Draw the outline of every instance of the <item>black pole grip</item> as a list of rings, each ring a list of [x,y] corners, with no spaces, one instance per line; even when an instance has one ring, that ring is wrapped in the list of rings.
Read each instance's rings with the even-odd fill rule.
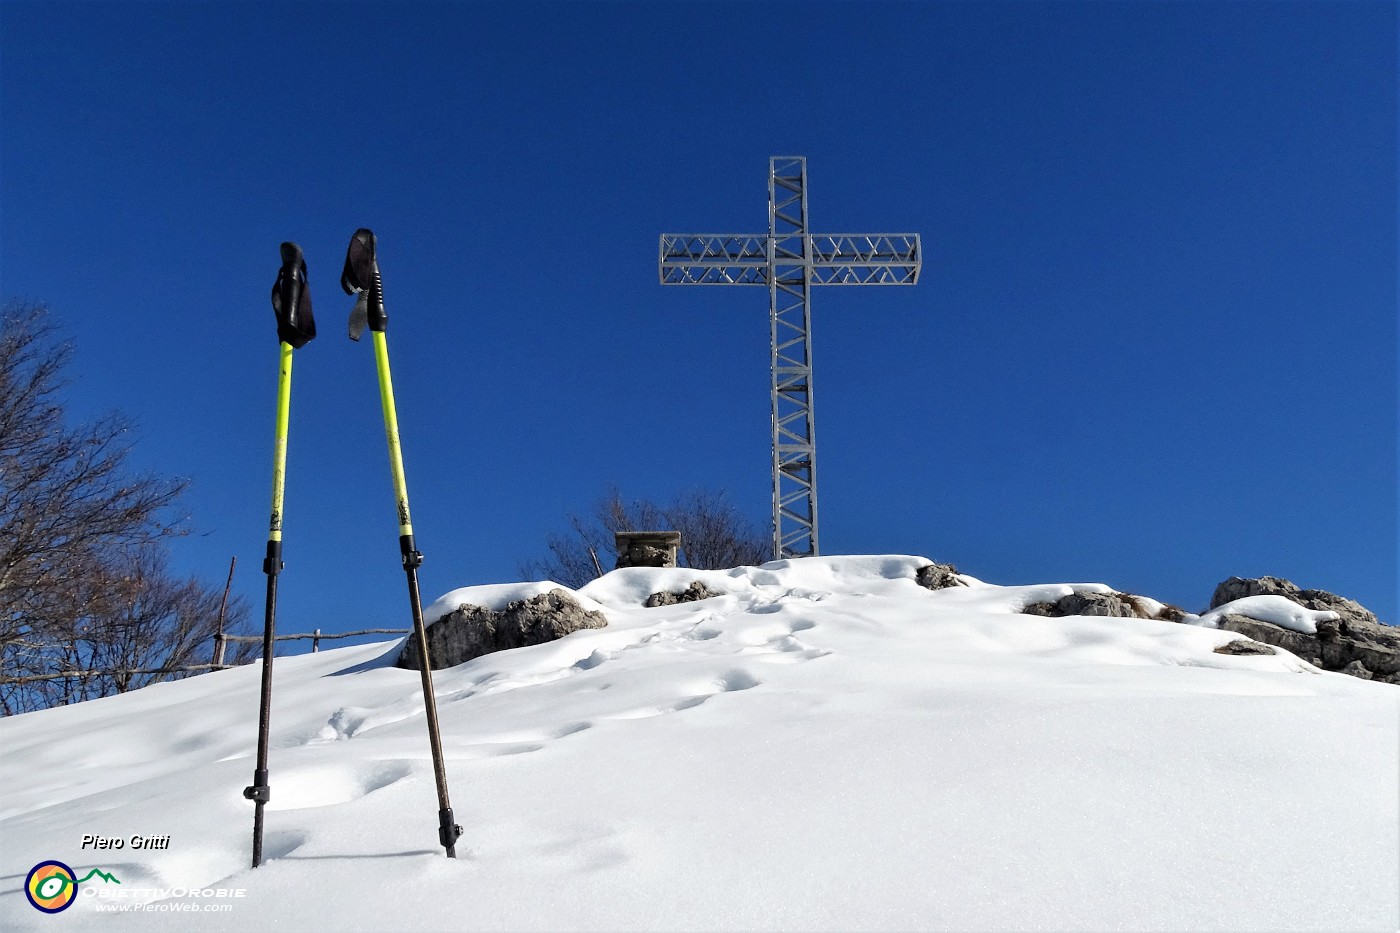
[[[385,332],[387,327],[387,315],[384,307],[382,283],[377,261],[377,238],[369,228],[359,228],[352,237],[348,248],[341,280],[342,289],[349,295],[363,294],[365,303],[364,309],[368,326],[372,331]],[[354,323],[352,319],[352,339],[355,339]]]
[[[316,336],[306,264],[301,248],[295,242],[283,242],[281,246],[282,264],[272,290],[272,302],[277,322],[278,339],[296,349],[300,348]]]

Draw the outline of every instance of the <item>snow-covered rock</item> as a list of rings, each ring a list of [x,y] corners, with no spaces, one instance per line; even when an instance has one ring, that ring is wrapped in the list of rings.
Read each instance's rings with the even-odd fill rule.
[[[1200,624],[1219,627],[1219,620],[1227,615],[1237,615],[1266,622],[1304,634],[1316,634],[1318,622],[1337,621],[1339,617],[1336,612],[1310,610],[1283,596],[1271,595],[1262,595],[1240,598],[1223,604],[1200,616]]]
[[[584,609],[572,592],[560,587],[511,601],[499,609],[464,603],[435,621],[425,634],[432,668],[453,667],[489,653],[531,646],[557,640],[581,629],[600,628],[608,624],[606,617],[601,611]],[[417,640],[411,637],[406,640],[397,663],[399,667],[417,670],[421,664]]]
[[[1325,591],[1301,589],[1290,581],[1268,576],[1255,579],[1230,578],[1216,588],[1211,610],[1193,621],[1237,632],[1259,641],[1281,647],[1326,669],[1400,685],[1400,629],[1381,624],[1373,613],[1354,601]],[[1222,601],[1233,594],[1235,599]]]

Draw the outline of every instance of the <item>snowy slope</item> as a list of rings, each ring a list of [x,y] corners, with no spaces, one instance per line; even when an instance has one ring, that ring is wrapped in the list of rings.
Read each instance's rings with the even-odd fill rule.
[[[1394,930],[1400,927],[1400,688],[1317,671],[1291,655],[1222,656],[1212,649],[1239,636],[1215,628],[1126,619],[1053,619],[1017,614],[1019,607],[1099,584],[921,589],[912,579],[921,557],[816,558],[727,571],[616,570],[579,592],[607,614],[611,624],[545,645],[487,656],[435,674],[453,804],[466,832],[453,862],[436,845],[436,806],[417,673],[392,668],[395,642],[277,660],[266,865],[248,870],[251,805],[240,797],[253,769],[259,672],[257,664],[95,702],[0,721],[0,929],[455,930],[491,929]],[[74,906],[54,917],[33,910],[21,889],[31,866],[58,858],[82,875],[101,867],[121,882],[82,882]],[[700,579],[722,597],[644,610],[645,595]],[[170,836],[168,850],[83,850],[82,836]],[[519,586],[457,590],[438,606],[520,598]]]

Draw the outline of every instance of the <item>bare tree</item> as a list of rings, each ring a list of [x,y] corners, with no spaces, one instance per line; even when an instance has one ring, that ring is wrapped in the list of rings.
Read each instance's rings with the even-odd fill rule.
[[[110,581],[110,595],[103,602],[103,611],[87,619],[89,626],[80,643],[80,654],[86,657],[91,668],[106,671],[99,695],[122,692],[183,674],[137,674],[142,670],[166,670],[209,661],[213,636],[218,628],[222,592],[194,578],[179,580],[168,574],[163,554],[151,547],[129,557]],[[225,613],[225,629],[239,629],[247,619],[248,607],[241,597],[232,598]],[[253,646],[240,643],[230,662],[237,663],[253,650]]]
[[[35,631],[3,648],[3,669],[8,678],[23,678],[0,683],[0,704],[7,713],[24,712],[127,692],[152,683],[191,675],[180,668],[210,662],[213,635],[219,630],[222,591],[193,578],[180,580],[168,573],[162,550],[149,545],[137,552],[115,557],[115,563],[74,584],[93,592],[82,599],[87,611]],[[241,597],[233,597],[224,610],[224,630],[246,628],[249,607]],[[231,652],[227,663],[243,663],[257,654],[256,646],[239,642]],[[65,672],[88,672],[80,676],[51,677]]]
[[[576,589],[598,576],[594,555],[605,572],[613,567],[616,557],[614,533],[625,530],[673,530],[681,532],[680,565],[700,569],[720,569],[759,564],[772,558],[772,540],[758,532],[749,520],[739,513],[722,490],[693,489],[677,495],[668,505],[645,499],[626,500],[615,486],[608,489],[587,517],[570,514],[568,532],[551,534],[546,541],[549,557],[520,563],[519,570],[526,579],[548,579]]]
[[[723,491],[692,489],[677,496],[664,512],[672,528],[682,534],[682,554],[685,566],[701,569],[727,569],[742,566],[755,566],[774,559],[771,527],[760,532],[748,518],[739,513]]]
[[[147,682],[139,678],[105,677],[32,682],[18,679],[99,667],[170,667],[189,662],[193,643],[212,634],[218,598],[195,581],[174,581],[166,574],[163,548],[170,537],[182,533],[182,522],[170,510],[187,483],[182,480],[132,472],[127,463],[134,439],[129,421],[114,413],[89,424],[70,424],[61,396],[72,352],[42,306],[10,303],[0,313],[0,683],[0,708],[7,714],[119,692]],[[241,622],[247,608],[235,603],[234,619]]]
[[[101,563],[104,550],[142,545],[177,531],[180,522],[166,518],[166,512],[185,487],[185,481],[132,474],[125,468],[131,445],[129,422],[112,413],[90,425],[68,426],[59,393],[64,386],[63,369],[71,362],[71,345],[61,342],[43,306],[7,305],[0,320],[0,644],[20,636],[20,628],[48,625],[82,612],[72,580],[89,576]]]

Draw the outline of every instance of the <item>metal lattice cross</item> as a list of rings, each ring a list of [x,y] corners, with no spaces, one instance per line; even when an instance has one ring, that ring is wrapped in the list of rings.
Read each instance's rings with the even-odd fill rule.
[[[770,305],[774,557],[778,558],[815,556],[819,553],[817,496],[810,329],[810,288],[814,285],[916,285],[922,262],[919,234],[809,234],[805,157],[771,157],[769,175],[769,234],[663,234],[660,239],[659,274],[663,285],[735,285],[768,286]]]

